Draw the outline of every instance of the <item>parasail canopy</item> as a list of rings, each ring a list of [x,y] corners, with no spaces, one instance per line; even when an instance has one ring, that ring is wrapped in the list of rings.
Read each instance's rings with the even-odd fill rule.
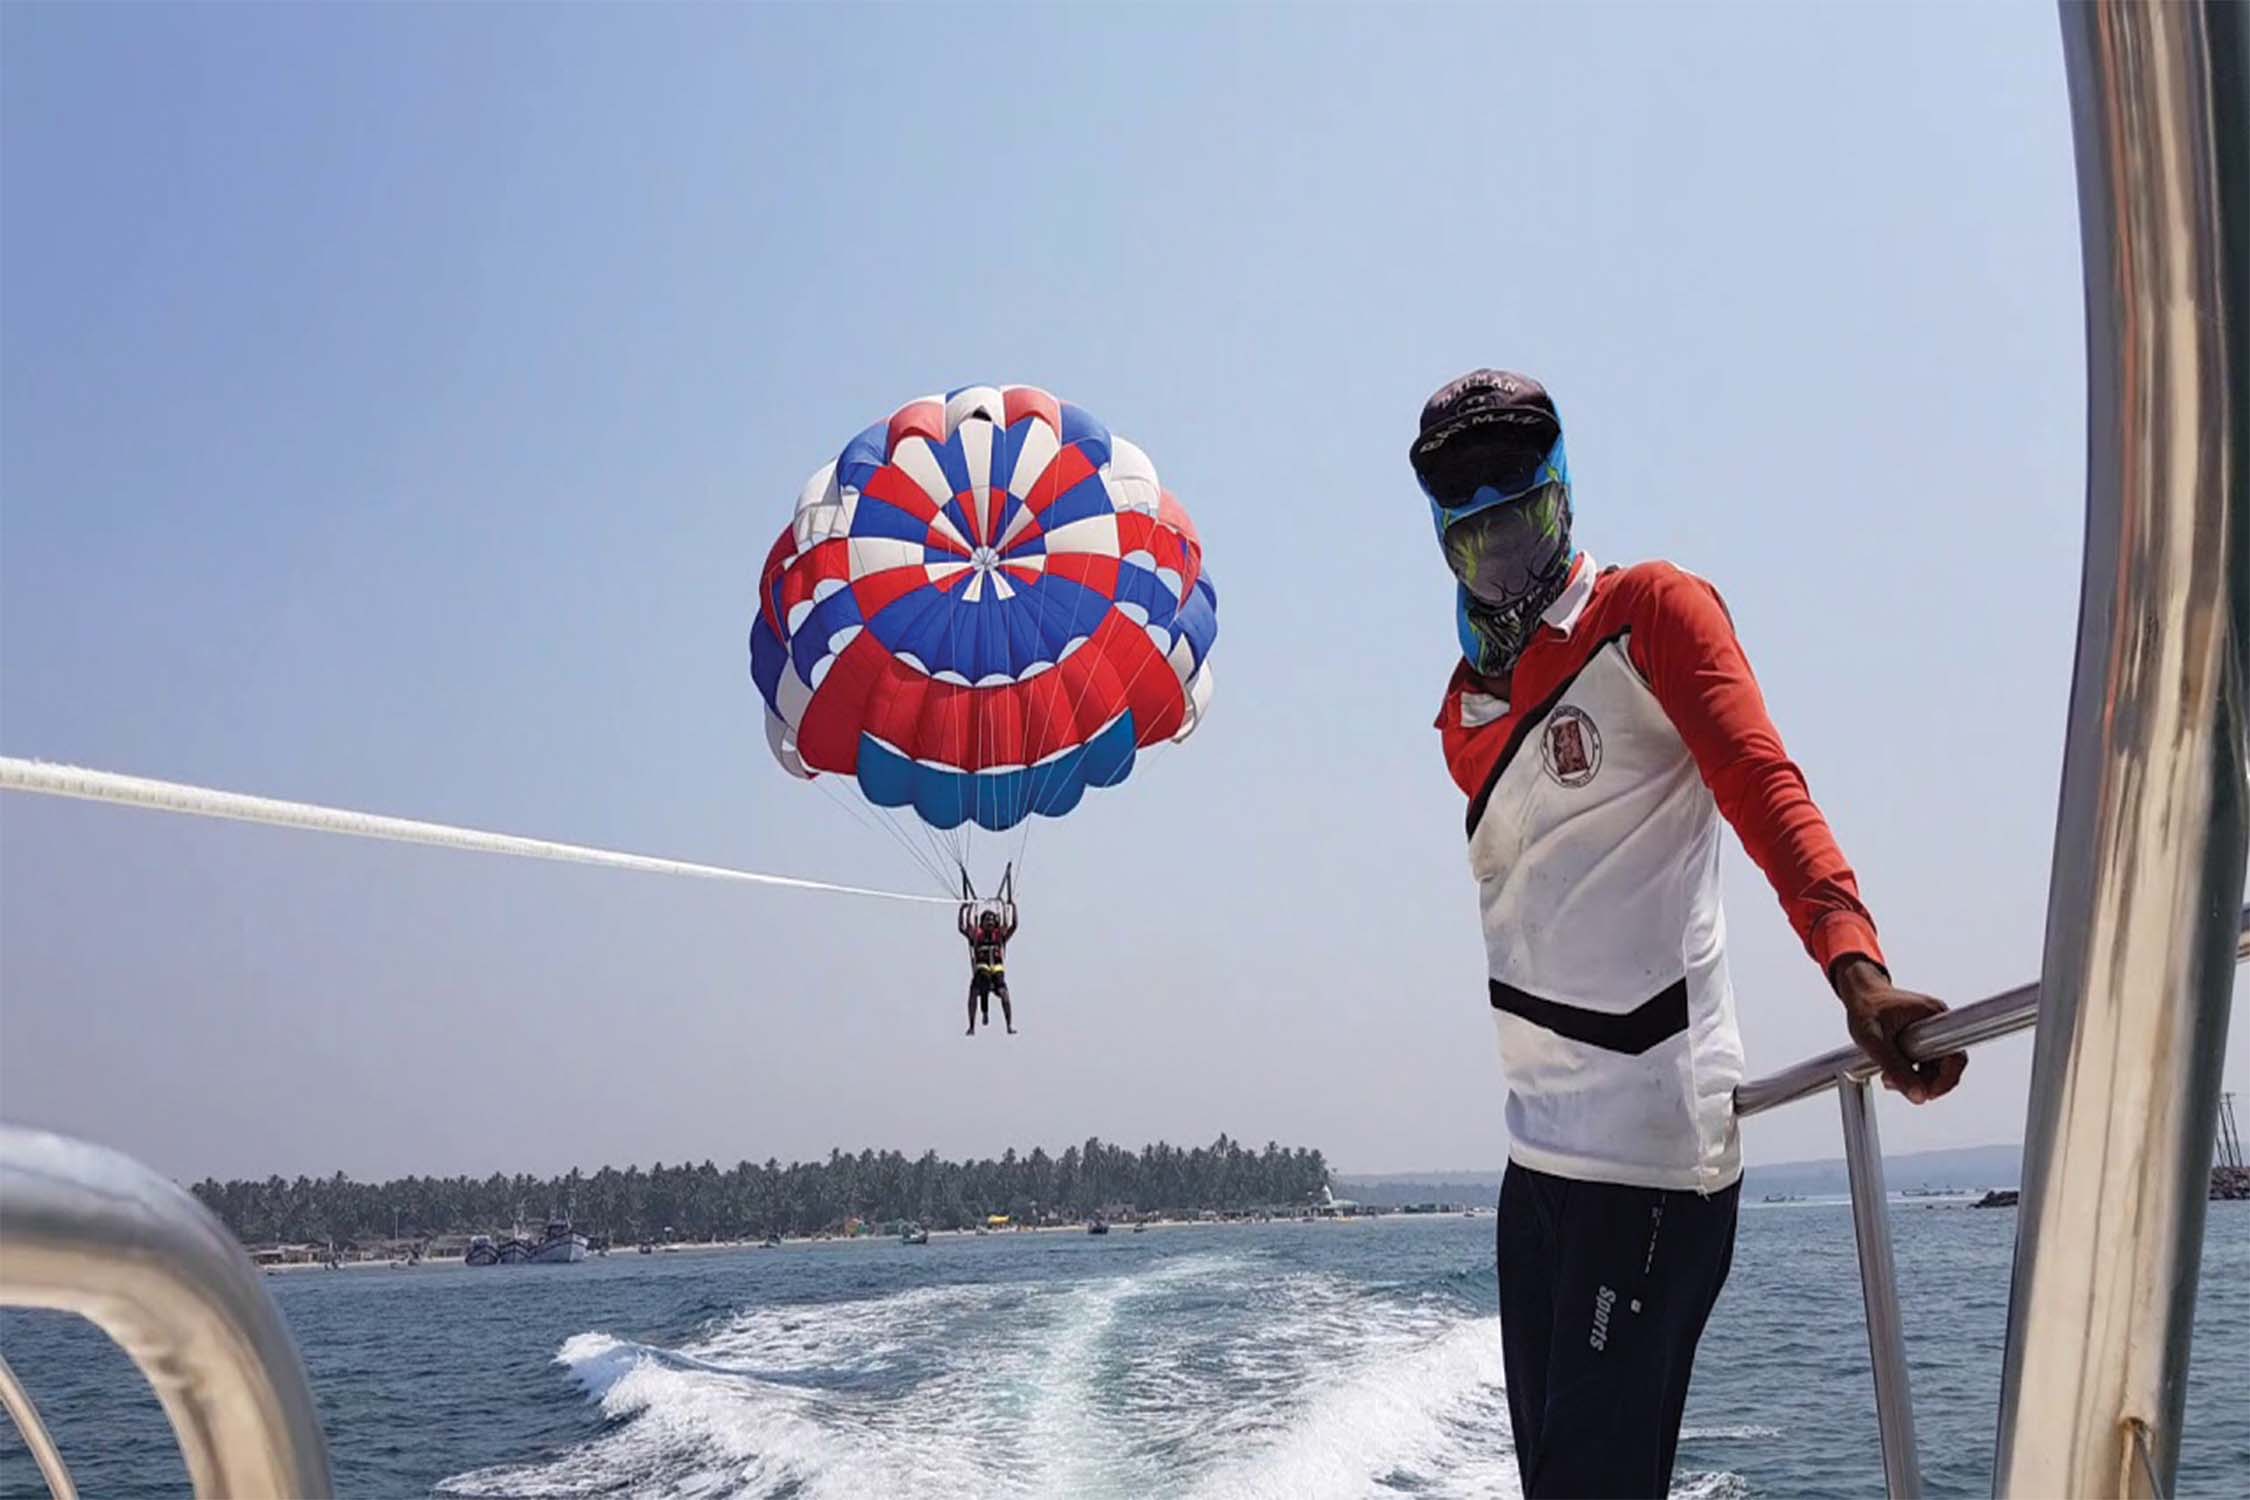
[[[1217,601],[1192,521],[1161,484],[1151,459],[1088,412],[1030,386],[979,386],[914,401],[859,434],[807,482],[761,573],[750,652],[775,757],[797,777],[848,776],[878,808],[904,809],[935,830],[1010,830],[1034,815],[1059,817],[1077,806],[1087,789],[1124,782],[1142,748],[1188,737],[1209,705]]]

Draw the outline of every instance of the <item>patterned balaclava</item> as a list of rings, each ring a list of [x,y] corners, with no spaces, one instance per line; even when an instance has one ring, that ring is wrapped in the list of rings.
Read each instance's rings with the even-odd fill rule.
[[[1458,582],[1457,629],[1465,658],[1477,673],[1505,683],[1545,612],[1566,587],[1578,554],[1572,543],[1570,482],[1559,417],[1542,385],[1526,376],[1481,369],[1448,384],[1426,403],[1410,459],[1427,498],[1447,562]]]

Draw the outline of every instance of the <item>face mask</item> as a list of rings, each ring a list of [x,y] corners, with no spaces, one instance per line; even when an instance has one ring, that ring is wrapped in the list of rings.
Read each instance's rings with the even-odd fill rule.
[[[1465,655],[1480,674],[1505,678],[1539,626],[1543,615],[1567,585],[1576,554],[1570,539],[1569,491],[1565,484],[1552,483],[1506,504],[1471,515],[1448,528],[1443,538],[1448,563],[1460,584],[1460,632]]]
[[[1466,493],[1431,494],[1433,513],[1448,565],[1459,583],[1457,628],[1464,656],[1479,674],[1505,680],[1546,613],[1567,584],[1577,555],[1570,536],[1571,508],[1566,456],[1559,436],[1546,455],[1490,465]]]

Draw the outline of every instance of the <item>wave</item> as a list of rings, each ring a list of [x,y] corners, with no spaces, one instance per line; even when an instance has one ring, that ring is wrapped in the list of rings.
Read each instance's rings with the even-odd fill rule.
[[[1107,1282],[1054,1285],[1014,1283],[931,1287],[860,1299],[742,1309],[679,1348],[664,1348],[593,1330],[565,1339],[554,1360],[601,1410],[607,1429],[587,1443],[540,1462],[486,1468],[446,1478],[438,1492],[458,1496],[536,1496],[774,1494],[801,1496],[928,1493],[1051,1493],[1062,1487],[1105,1489],[1103,1414],[1088,1373],[1124,1300],[1232,1271],[1229,1257],[1188,1257]]]
[[[1358,1496],[1373,1488],[1404,1489],[1423,1495],[1519,1495],[1507,1423],[1497,1318],[1462,1322],[1402,1351],[1349,1364],[1335,1378],[1299,1393],[1296,1411],[1272,1440],[1204,1478],[1189,1491],[1203,1500],[1261,1500],[1266,1497]]]
[[[601,1430],[549,1458],[456,1474],[437,1488],[454,1496],[769,1496],[803,1500],[862,1495],[1129,1496],[1162,1493],[1226,1500],[1406,1492],[1435,1497],[1520,1494],[1508,1429],[1497,1319],[1462,1300],[1403,1285],[1381,1288],[1252,1256],[1190,1255],[1102,1278],[929,1287],[853,1300],[755,1307],[724,1315],[678,1347],[660,1347],[593,1330],[565,1339],[554,1359],[601,1413]],[[1720,1476],[1694,1476],[1693,1500],[1729,1500]]]

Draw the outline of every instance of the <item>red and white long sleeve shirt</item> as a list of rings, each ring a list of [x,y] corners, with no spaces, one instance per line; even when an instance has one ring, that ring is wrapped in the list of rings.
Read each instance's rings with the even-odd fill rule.
[[[1850,955],[1883,958],[1854,876],[1774,728],[1723,603],[1709,583],[1662,562],[1602,572],[1585,556],[1514,669],[1505,701],[1462,665],[1450,686],[1438,724],[1451,774],[1470,799],[1467,826],[1487,945],[1490,1001],[1499,1036],[1512,1160],[1562,1177],[1672,1189],[1722,1190],[1742,1171],[1732,1096],[1744,1066],[1725,954],[1718,819],[1723,815],[1775,889],[1795,931],[1824,971]]]

